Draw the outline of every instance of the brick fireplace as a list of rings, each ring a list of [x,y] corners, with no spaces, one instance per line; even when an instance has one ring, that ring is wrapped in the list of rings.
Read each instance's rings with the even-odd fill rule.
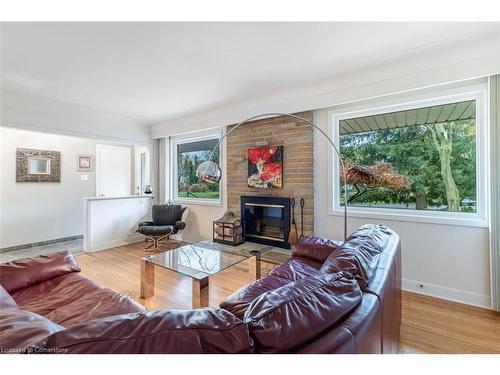
[[[301,197],[305,200],[304,215],[304,235],[313,234],[314,191],[313,186],[313,129],[308,125],[286,117],[277,117],[255,121],[245,124],[234,130],[227,138],[227,200],[228,210],[232,211],[239,217],[241,213],[241,196],[295,198],[296,203],[295,212],[295,217],[299,236],[301,228],[300,208],[299,204]],[[248,168],[247,151],[248,147],[254,147],[262,144],[262,142],[266,142],[270,145],[283,145],[283,188],[257,188],[249,187],[247,181]],[[298,115],[312,121],[312,111],[297,113]]]

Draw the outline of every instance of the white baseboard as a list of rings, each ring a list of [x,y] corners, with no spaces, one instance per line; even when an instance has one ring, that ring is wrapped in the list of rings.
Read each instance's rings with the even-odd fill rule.
[[[488,309],[491,309],[491,298],[487,295],[482,295],[457,289],[449,288],[437,285],[413,280],[403,279],[402,282],[403,289],[409,291],[424,295],[430,296],[443,299]]]
[[[93,247],[85,251],[94,252],[104,250],[115,247],[122,246],[133,243],[139,242],[144,240],[144,236],[140,235],[134,235],[125,239],[109,241],[94,245]]]

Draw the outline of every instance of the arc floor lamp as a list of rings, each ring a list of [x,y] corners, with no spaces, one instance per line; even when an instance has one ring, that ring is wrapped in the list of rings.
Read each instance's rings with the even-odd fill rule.
[[[248,118],[239,123],[226,132],[213,149],[208,160],[200,164],[197,169],[197,176],[204,181],[210,184],[214,184],[220,181],[222,176],[222,172],[220,167],[213,159],[214,152],[220,145],[224,138],[225,138],[238,127],[248,122],[263,118],[278,116],[282,116],[292,118],[306,123],[321,133],[328,140],[339,159],[343,175],[344,187],[344,242],[347,238],[347,207],[348,197],[346,171],[344,164],[344,162],[338,149],[330,137],[321,129],[312,122],[302,117],[293,114],[283,113],[265,113]]]

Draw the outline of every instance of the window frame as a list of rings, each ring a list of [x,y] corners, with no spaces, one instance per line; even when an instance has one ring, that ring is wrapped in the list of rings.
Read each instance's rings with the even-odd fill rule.
[[[212,129],[191,133],[178,135],[169,137],[169,166],[168,170],[170,178],[170,186],[169,201],[176,204],[197,205],[216,206],[221,207],[223,199],[223,186],[222,179],[219,183],[219,195],[218,199],[195,198],[179,197],[178,195],[178,175],[177,177],[178,164],[177,145],[206,140],[216,139],[219,141],[222,137],[222,129]],[[219,153],[219,163],[224,163],[224,148],[221,143]]]
[[[328,125],[335,144],[340,146],[339,122],[344,119],[408,110],[469,100],[475,100],[476,109],[476,213],[452,212],[398,209],[371,207],[360,207],[348,206],[348,215],[352,217],[373,218],[392,220],[481,227],[489,227],[489,215],[487,202],[489,195],[489,128],[487,112],[487,84],[477,84],[472,86],[468,86],[446,90],[438,90],[422,95],[401,95],[394,99],[376,100],[361,106],[341,107],[328,111]],[[329,195],[330,199],[329,210],[329,216],[338,216],[343,215],[344,210],[340,203],[340,188],[338,178],[340,169],[338,156],[331,151],[329,172],[331,173]]]

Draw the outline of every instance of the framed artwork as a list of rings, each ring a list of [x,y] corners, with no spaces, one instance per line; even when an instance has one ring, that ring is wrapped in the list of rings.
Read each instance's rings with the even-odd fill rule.
[[[261,146],[248,148],[248,186],[258,188],[269,188],[273,187],[278,188],[283,188],[283,146]]]
[[[91,155],[78,154],[77,157],[77,171],[92,171],[93,169],[93,156]]]
[[[29,149],[18,148],[16,151],[16,182],[60,182],[61,176],[60,166],[61,162],[61,152],[56,151]]]

